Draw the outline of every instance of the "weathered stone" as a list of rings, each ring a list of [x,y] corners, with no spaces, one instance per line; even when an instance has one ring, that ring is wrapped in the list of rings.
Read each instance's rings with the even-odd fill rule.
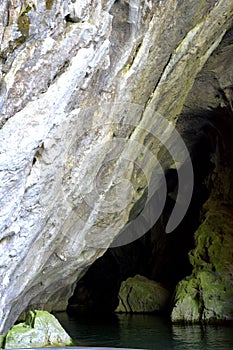
[[[57,347],[62,346],[60,347],[68,346],[72,345],[72,340],[62,327],[58,321],[54,316],[50,314],[46,311],[35,310],[28,313],[25,323],[20,323],[12,327],[8,332],[5,337],[4,344],[4,348],[22,348],[45,347]]]
[[[180,282],[177,288],[175,306],[172,312],[172,318],[173,322],[182,321],[203,322],[216,321],[233,320],[233,280],[232,276],[233,262],[232,252],[233,242],[233,230],[232,211],[218,206],[214,209],[208,211],[205,220],[196,233],[196,247],[190,254],[190,259],[194,267],[192,276]]]
[[[200,315],[199,292],[199,281],[191,278],[187,278],[186,280],[182,280],[178,285],[176,292],[176,299],[175,306],[172,312],[172,321],[175,322],[196,322],[200,321]]]
[[[136,275],[135,277],[131,277],[126,280],[122,282],[119,293],[119,304],[115,312],[146,313],[160,311],[164,309],[167,305],[170,296],[170,292],[163,286],[159,283],[148,279],[144,276]]]
[[[233,266],[233,258],[232,254],[233,240],[233,213],[232,209],[233,197],[233,188],[232,184],[233,172],[232,157],[233,157],[231,132],[233,127],[231,112],[226,109],[219,108],[213,115],[213,129],[209,128],[208,134],[210,147],[212,170],[205,181],[209,189],[209,198],[202,211],[202,221],[198,229],[195,234],[195,247],[189,254],[190,261],[193,266],[193,271],[191,276],[180,282],[177,288],[174,308],[172,314],[173,321],[197,321],[206,322],[225,321],[233,319],[233,278],[232,274]],[[227,68],[226,69],[227,73],[222,75],[221,83],[219,87],[219,94],[224,93],[224,86],[230,86],[232,77]],[[207,65],[209,72],[212,68],[217,73],[220,68],[217,69],[216,61],[220,59],[219,53],[222,49],[220,47]],[[225,99],[224,103],[231,108],[231,99],[229,95]],[[223,46],[228,48],[229,42],[229,37],[227,36]],[[224,60],[228,60],[229,47],[224,55]],[[216,129],[221,137],[216,137]]]
[[[138,202],[146,191],[153,172],[157,170],[155,162],[161,144],[170,150],[174,144],[171,127],[164,127],[156,113],[175,123],[197,75],[232,24],[233,4],[231,0],[193,0],[191,4],[184,0],[152,1],[125,0],[49,1],[3,1],[0,5],[1,72],[0,95],[0,177],[1,181],[0,250],[0,332],[6,332],[16,320],[22,311],[41,307],[51,310],[65,309],[67,302],[73,291],[76,280],[84,274],[89,265],[100,257],[129,220],[131,209],[138,203],[136,216],[143,207],[143,202]],[[164,165],[165,169],[173,164],[181,166],[187,158],[187,152],[176,149],[177,159],[171,159]],[[155,128],[159,133],[158,141],[149,136]],[[145,148],[155,156],[150,159],[142,152]],[[155,189],[160,187],[158,178]]]

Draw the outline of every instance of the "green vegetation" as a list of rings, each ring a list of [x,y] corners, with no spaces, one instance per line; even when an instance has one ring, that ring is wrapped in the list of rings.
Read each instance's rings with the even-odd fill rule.
[[[21,38],[21,42],[27,41],[26,40],[29,36],[29,29],[30,21],[27,15],[31,10],[32,9],[31,6],[28,5],[24,11],[23,11],[19,17],[17,22],[19,30],[20,31],[22,35]]]
[[[54,0],[46,0],[46,8],[47,10],[51,10],[53,5]]]
[[[233,314],[233,285],[232,274],[233,258],[232,254],[233,238],[232,230],[233,224],[232,212],[227,208],[221,206],[217,208],[212,208],[207,212],[205,220],[195,234],[196,248],[189,253],[190,260],[194,268],[192,275],[179,283],[177,287],[176,294],[175,306],[172,313],[172,318],[174,322],[182,321],[203,322],[222,321],[231,319]]]

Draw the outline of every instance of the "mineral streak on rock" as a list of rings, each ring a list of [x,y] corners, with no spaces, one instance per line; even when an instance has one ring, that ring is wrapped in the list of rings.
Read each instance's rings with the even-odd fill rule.
[[[0,2],[1,73],[0,78],[0,177],[1,181],[0,206],[0,333],[7,331],[24,310],[41,307],[50,310],[64,310],[71,295],[76,281],[97,258],[101,256],[128,220],[131,209],[141,196],[147,185],[143,175],[129,162],[126,170],[116,174],[113,167],[121,157],[123,151],[120,147],[115,151],[116,144],[111,140],[117,135],[118,139],[131,139],[135,128],[120,127],[127,106],[127,123],[136,127],[140,123],[153,126],[156,121],[153,113],[147,113],[148,109],[175,123],[196,77],[223,37],[232,24],[233,4],[231,0],[191,1],[180,0],[156,1],[116,1],[110,0],[60,1],[13,0]],[[99,211],[92,201],[97,179],[103,187],[107,202],[111,203],[115,198],[113,189],[108,187],[113,178],[120,178],[124,175],[141,188],[130,199],[125,207],[115,212],[107,212],[101,202]],[[111,110],[100,107],[105,106],[119,106],[117,126]],[[131,193],[126,184],[122,181],[119,193]],[[132,104],[140,107],[140,113],[134,108],[130,111]],[[154,150],[155,156],[159,150],[159,146]],[[153,164],[147,164],[149,169],[153,169]],[[145,134],[140,142],[147,140]],[[100,171],[105,166],[107,171]]]

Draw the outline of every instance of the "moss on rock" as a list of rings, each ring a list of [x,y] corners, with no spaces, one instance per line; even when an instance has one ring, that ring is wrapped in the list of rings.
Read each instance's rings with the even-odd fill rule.
[[[205,220],[196,233],[195,237],[196,243],[196,247],[190,254],[190,260],[192,264],[195,268],[206,268],[215,271],[230,273],[229,267],[233,265],[232,249],[228,249],[233,247],[233,234],[232,230],[233,224],[233,219],[232,212],[222,208],[211,209],[206,215],[206,219]]]
[[[72,340],[62,327],[56,318],[47,311],[42,311],[37,310],[29,312],[24,323],[20,323],[14,326],[9,330],[4,339],[4,348],[25,348],[59,346],[67,346],[72,345]]]
[[[233,265],[233,257],[232,253],[233,241],[233,216],[231,211],[223,206],[212,209],[207,212],[205,220],[195,234],[196,248],[190,252],[190,260],[194,268],[192,275],[179,283],[176,290],[175,305],[172,314],[172,318],[173,322],[186,321],[199,322],[197,321],[207,322],[216,321],[233,320],[233,277],[232,273]]]
[[[199,302],[199,284],[198,279],[189,277],[179,282],[176,292],[176,298],[175,302],[176,307],[173,309],[172,316],[173,321],[179,322],[184,320],[188,322],[198,322],[200,313],[199,310],[200,307]]]
[[[233,318],[233,286],[225,276],[219,274],[214,272],[208,271],[201,271],[199,274],[200,281],[202,302],[203,306],[202,315],[202,320],[212,321],[215,320],[227,320]]]
[[[17,22],[19,31],[21,32],[21,36],[20,40],[22,41],[26,41],[26,40],[29,36],[29,30],[30,20],[27,15],[31,10],[32,9],[31,6],[28,5],[24,11],[23,11],[19,17]]]
[[[54,0],[46,0],[46,8],[47,10],[51,10],[54,2]]]
[[[168,290],[159,283],[148,279],[144,276],[136,275],[135,277],[131,277],[126,280],[122,282],[121,287],[119,293],[119,304],[115,312],[129,312],[133,313],[146,312],[152,312],[159,311],[165,308],[169,299],[170,294]]]

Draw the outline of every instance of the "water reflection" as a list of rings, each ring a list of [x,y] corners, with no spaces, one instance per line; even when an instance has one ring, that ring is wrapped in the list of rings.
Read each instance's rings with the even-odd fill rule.
[[[219,326],[209,325],[205,326],[197,325],[190,325],[186,326],[178,325],[172,325],[173,340],[176,345],[175,349],[187,349],[200,350],[204,349],[225,350],[232,350],[233,346],[233,330],[232,325]]]
[[[122,314],[118,316],[121,336],[121,344],[128,347],[135,347],[149,349],[172,349],[172,345],[171,340],[172,337],[170,324],[167,319],[155,316],[156,315],[124,315]]]
[[[77,346],[81,346],[85,347],[92,346],[102,346],[111,347],[114,341],[118,343],[119,341],[119,330],[118,319],[116,315],[114,314],[103,316],[87,314],[84,313],[76,316],[71,316],[66,313],[57,313],[56,316],[59,320],[64,328],[70,335],[75,342]]]
[[[130,315],[124,314],[105,316],[95,315],[89,315],[69,316],[65,313],[60,313],[56,315],[64,327],[76,342],[77,346],[112,347],[133,348],[137,349],[185,350],[189,349],[194,350],[232,350],[233,346],[233,331],[232,326],[207,326],[191,325],[187,326],[181,325],[172,325],[168,319],[153,315]]]

